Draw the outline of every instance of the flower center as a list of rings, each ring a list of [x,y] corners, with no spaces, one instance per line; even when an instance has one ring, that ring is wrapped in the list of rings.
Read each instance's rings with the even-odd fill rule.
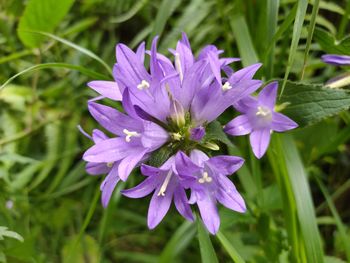
[[[158,196],[165,196],[165,192],[166,190],[172,175],[172,170],[169,170],[169,171],[159,191],[157,195]]]
[[[257,107],[258,111],[256,112],[256,116],[262,117],[263,118],[269,120],[272,118],[272,113],[270,109],[266,107],[260,106]]]
[[[124,128],[123,133],[126,134],[125,140],[126,142],[130,142],[131,141],[131,137],[139,137],[142,135],[135,131],[130,131],[126,129],[125,130]]]
[[[210,183],[212,181],[212,177],[210,177],[206,171],[202,173],[202,177],[197,181],[202,184],[206,183]]]
[[[149,82],[145,81],[147,80],[142,80],[140,84],[137,85],[137,89],[141,90],[148,89],[150,86]]]
[[[225,91],[232,89],[232,87],[229,82],[225,82],[223,86],[222,85],[222,90]]]

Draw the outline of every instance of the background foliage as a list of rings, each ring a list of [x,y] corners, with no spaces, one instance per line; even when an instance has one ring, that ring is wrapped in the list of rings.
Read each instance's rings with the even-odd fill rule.
[[[0,84],[7,84],[0,87],[0,262],[185,262],[328,262],[333,263],[350,262],[349,204],[350,172],[350,115],[348,111],[350,100],[348,91],[325,88],[322,83],[336,75],[338,68],[325,65],[319,60],[323,53],[349,54],[350,38],[345,38],[349,31],[350,1],[242,0],[229,1],[219,0],[134,0],[59,0],[1,0],[0,5]],[[141,40],[146,40],[149,47],[151,37],[160,35],[160,51],[168,54],[167,47],[174,47],[182,31],[188,33],[194,51],[209,43],[214,43],[229,56],[241,56],[243,67],[258,61],[265,63],[258,76],[267,81],[278,78],[283,91],[280,101],[285,113],[295,119],[302,127],[288,135],[274,134],[271,146],[266,157],[257,162],[249,148],[246,138],[236,138],[229,142],[219,134],[211,134],[222,142],[222,151],[243,156],[248,162],[232,179],[245,198],[248,208],[247,214],[238,214],[220,207],[222,223],[218,236],[209,236],[200,222],[194,223],[186,222],[173,210],[155,230],[149,231],[146,226],[147,200],[130,200],[123,197],[116,191],[107,209],[103,209],[99,202],[99,185],[102,178],[89,176],[85,173],[81,155],[92,143],[79,133],[76,127],[79,123],[89,132],[97,125],[87,113],[86,100],[97,95],[86,87],[86,82],[95,79],[111,79],[111,67],[115,61],[115,43],[122,42],[134,48]],[[140,180],[136,173],[126,185],[120,184],[118,188],[130,187]],[[220,121],[225,124],[235,114],[229,110]]]

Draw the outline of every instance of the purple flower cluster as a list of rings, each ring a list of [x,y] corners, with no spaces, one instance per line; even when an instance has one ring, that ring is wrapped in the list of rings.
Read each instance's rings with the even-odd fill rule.
[[[218,146],[207,134],[207,126],[215,120],[227,109],[232,106],[242,114],[227,124],[224,129],[228,134],[235,136],[250,134],[250,140],[254,154],[259,158],[263,156],[269,143],[271,131],[279,132],[295,128],[297,124],[285,116],[273,110],[277,93],[277,83],[271,83],[262,90],[257,98],[251,95],[262,85],[261,81],[252,78],[262,64],[255,64],[234,72],[228,65],[240,59],[219,57],[222,52],[212,45],[205,46],[196,58],[193,54],[187,37],[184,33],[175,50],[170,50],[174,58],[174,62],[157,52],[157,37],[152,41],[151,51],[146,51],[144,42],[139,46],[136,53],[121,43],[116,46],[116,55],[117,61],[113,69],[114,81],[93,81],[87,84],[102,96],[88,101],[88,108],[93,118],[110,134],[110,138],[99,130],[94,130],[91,139],[95,144],[85,152],[83,159],[87,162],[86,169],[90,175],[107,174],[101,186],[103,206],[107,206],[114,189],[120,180],[125,181],[135,167],[141,167],[141,173],[147,178],[134,188],[122,191],[123,195],[132,198],[140,198],[153,193],[148,212],[148,225],[151,230],[158,225],[168,211],[173,200],[177,210],[186,219],[193,220],[191,205],[197,204],[202,219],[208,230],[213,234],[219,230],[220,220],[217,207],[218,202],[228,208],[241,213],[246,211],[245,202],[228,177],[239,169],[245,161],[240,157],[224,155],[211,156],[212,150],[219,150]],[[170,157],[158,168],[146,164],[151,157],[161,149],[166,150]],[[124,112],[96,102],[102,97],[121,102]],[[145,54],[150,56],[149,71],[144,67]]]

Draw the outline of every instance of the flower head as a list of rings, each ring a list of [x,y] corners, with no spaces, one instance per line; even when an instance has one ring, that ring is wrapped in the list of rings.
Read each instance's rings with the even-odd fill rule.
[[[244,161],[239,157],[222,155],[209,158],[207,154],[197,149],[220,150],[219,146],[210,134],[209,124],[214,121],[229,107],[247,102],[249,106],[244,106],[242,112],[250,116],[253,110],[255,115],[251,118],[247,118],[255,123],[247,133],[260,130],[273,129],[281,130],[287,127],[277,124],[282,117],[273,111],[274,99],[269,98],[277,93],[266,87],[256,102],[250,95],[260,87],[262,82],[252,78],[262,64],[255,64],[234,72],[228,65],[240,59],[220,57],[222,51],[211,45],[204,47],[199,53],[198,57],[194,56],[187,36],[183,34],[175,49],[171,49],[173,60],[157,52],[157,37],[153,40],[150,51],[146,51],[144,43],[140,44],[135,53],[124,44],[117,44],[116,49],[117,61],[113,69],[114,81],[91,81],[87,85],[101,95],[87,102],[89,112],[102,127],[109,132],[110,137],[95,129],[92,139],[95,144],[84,153],[83,158],[87,163],[87,171],[91,174],[108,173],[101,186],[103,206],[107,206],[110,197],[119,180],[125,181],[135,167],[141,166],[141,172],[146,178],[142,183],[121,193],[129,198],[141,198],[153,192],[148,213],[148,225],[151,229],[158,225],[168,211],[173,200],[180,215],[189,220],[193,220],[190,204],[197,204],[204,222],[211,233],[216,233],[219,227],[220,221],[216,205],[220,203],[229,208],[238,212],[245,212],[245,203],[233,184],[227,177],[241,167]],[[157,151],[165,151],[170,158],[163,160],[159,168],[146,164]],[[97,101],[104,98],[121,102],[124,111],[119,111]],[[149,71],[145,65],[145,54],[150,56]],[[191,197],[188,201],[186,191],[191,191]]]
[[[284,115],[275,111],[274,109],[277,95],[278,83],[276,82],[272,82],[265,87],[259,94],[257,98],[252,97],[248,97],[242,100],[238,103],[234,105],[237,110],[243,113],[228,123],[225,127],[225,132],[233,136],[237,136],[250,134],[250,143],[254,153],[257,158],[261,158],[265,153],[269,144],[272,131],[280,132],[296,128],[298,125],[293,121]]]

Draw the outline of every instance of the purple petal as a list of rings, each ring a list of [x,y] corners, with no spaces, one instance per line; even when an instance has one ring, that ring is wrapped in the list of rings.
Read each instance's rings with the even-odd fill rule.
[[[91,175],[99,175],[108,173],[111,169],[112,168],[108,167],[106,163],[96,163],[88,162],[85,167],[87,173]]]
[[[181,175],[190,176],[200,170],[200,167],[195,164],[186,154],[179,150],[175,157],[176,167],[177,172]]]
[[[168,211],[170,207],[174,190],[173,184],[172,186],[170,182],[164,196],[160,195],[158,195],[160,188],[160,186],[157,188],[152,197],[149,208],[148,213],[148,217],[147,221],[149,229],[154,229],[161,221],[164,217]]]
[[[82,125],[77,125],[78,130],[83,134],[83,135],[91,140],[93,140],[92,136],[89,135],[81,126]]]
[[[195,141],[199,141],[198,142],[202,140],[202,139],[205,135],[205,128],[201,126],[195,128],[192,128],[190,131],[190,139]]]
[[[251,133],[252,131],[252,126],[249,119],[246,115],[241,115],[235,118],[227,124],[225,126],[224,131],[229,134],[235,136],[245,135]]]
[[[88,108],[90,113],[104,128],[113,133],[120,136],[125,136],[124,129],[131,131],[135,131],[140,132],[142,129],[142,123],[137,121],[122,113],[110,107],[100,104],[93,102],[88,102]]]
[[[94,90],[100,94],[105,97],[113,100],[120,101],[122,100],[122,95],[118,85],[117,82],[113,81],[92,81],[87,84],[87,85]]]
[[[108,204],[115,188],[120,179],[119,180],[118,171],[118,166],[119,165],[115,164],[105,179],[102,183],[100,188],[102,192],[102,203],[103,207],[107,207]]]
[[[97,143],[104,140],[108,139],[110,138],[101,131],[97,129],[94,129],[92,134],[92,138],[95,144],[96,143]]]
[[[286,116],[280,113],[274,112],[273,114],[272,125],[271,127],[273,131],[282,132],[288,130],[294,129],[294,128],[298,127],[298,124]]]
[[[83,159],[88,162],[105,163],[117,161],[124,158],[130,154],[132,154],[134,151],[135,144],[131,142],[127,143],[123,138],[111,138],[113,139],[108,139],[100,142],[96,144],[87,150],[83,155]]]
[[[136,148],[133,153],[127,156],[120,162],[118,171],[120,179],[124,181],[126,181],[131,172],[135,167],[142,159],[147,152],[147,149],[139,148],[138,149]]]
[[[145,42],[142,42],[138,47],[136,53],[136,55],[139,59],[141,63],[144,63],[145,53]]]
[[[209,64],[212,72],[214,75],[216,79],[219,84],[222,84],[221,77],[221,72],[220,74],[221,68],[221,67],[219,59],[217,52],[211,51],[207,54],[208,56]]]
[[[322,60],[326,63],[334,65],[350,65],[350,56],[342,55],[330,54],[326,54],[321,57]]]
[[[259,159],[264,155],[266,151],[270,141],[270,129],[268,128],[263,128],[265,129],[254,130],[250,135],[250,144],[251,144],[254,155]]]
[[[199,150],[192,150],[190,154],[190,158],[193,162],[194,163],[198,166],[202,167],[204,166],[204,162],[205,162],[210,159],[209,158],[206,154]]]
[[[217,190],[216,197],[218,201],[226,207],[232,210],[243,213],[247,210],[246,209],[245,203],[242,197],[236,189],[236,188],[232,182],[225,176],[219,176],[218,181],[219,189]]]
[[[122,103],[124,111],[131,117],[135,119],[139,119],[139,117],[136,112],[133,104],[132,103],[128,89],[125,89],[123,94],[123,98]]]
[[[168,141],[169,137],[168,132],[166,132],[163,128],[156,124],[152,122],[144,122],[144,131],[142,135],[141,141],[144,147],[150,149],[150,150],[154,150],[160,147]]]
[[[130,198],[140,198],[144,197],[148,195],[156,188],[159,183],[159,182],[156,176],[149,176],[142,182],[136,186],[130,189],[122,190],[121,193],[126,196]]]
[[[163,170],[156,167],[153,167],[148,165],[142,164],[141,167],[141,171],[143,175],[148,176],[153,176],[157,175],[161,172],[163,171]]]
[[[188,201],[185,190],[180,186],[179,186],[175,189],[174,196],[174,201],[176,208],[181,215],[185,218],[190,221],[193,221],[194,219],[192,212],[192,211],[188,202]]]
[[[221,156],[216,156],[211,158],[207,161],[208,165],[209,165],[219,172],[224,175],[230,175],[237,171],[244,163],[244,159],[239,157],[233,156],[223,155],[219,155]]]
[[[201,217],[206,227],[210,233],[214,235],[217,233],[220,226],[220,219],[216,205],[216,203],[212,198],[208,196],[208,197],[200,199],[197,200],[197,204],[201,215]]]
[[[154,78],[157,79],[159,82],[163,76],[162,71],[160,67],[159,63],[157,59],[157,46],[158,36],[155,36],[152,42],[151,51],[151,56],[150,69],[152,77],[152,81]]]
[[[273,110],[275,105],[276,101],[278,86],[278,82],[273,82],[271,83],[270,83],[259,92],[258,99],[259,103],[265,106],[266,106],[272,110]]]
[[[233,85],[239,82],[247,80],[251,80],[257,71],[262,65],[261,63],[258,63],[251,65],[242,69],[237,71],[231,75],[228,81],[231,85]]]

